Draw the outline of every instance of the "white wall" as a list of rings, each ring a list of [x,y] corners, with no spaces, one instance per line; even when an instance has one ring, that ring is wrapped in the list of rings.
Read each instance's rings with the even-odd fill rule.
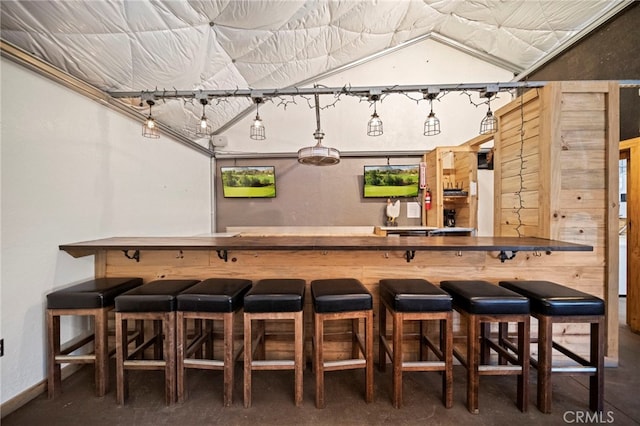
[[[45,302],[47,293],[75,281],[93,276],[93,257],[75,259],[57,249],[60,244],[119,235],[188,235],[210,232],[210,159],[164,136],[156,140],[141,137],[141,124],[12,63],[2,58],[1,67],[1,169],[2,181],[1,213],[1,336],[4,340],[5,354],[0,360],[2,404],[46,378]],[[82,323],[64,322],[63,331],[66,336]]]
[[[485,105],[476,108],[470,101],[469,97],[459,92],[450,92],[439,101],[434,102],[434,110],[441,123],[442,134],[429,137],[423,136],[423,124],[429,112],[428,102],[423,100],[419,103],[401,94],[391,94],[378,103],[377,111],[384,124],[384,134],[377,137],[366,136],[366,125],[373,111],[368,102],[350,96],[342,96],[336,104],[321,111],[321,125],[326,135],[323,145],[333,147],[343,151],[404,151],[409,150],[426,151],[438,146],[458,145],[478,135],[480,123],[487,110]],[[316,82],[329,87],[427,84],[503,82],[509,81],[514,77],[512,73],[432,40],[426,40]],[[247,117],[227,131],[228,145],[218,150],[236,153],[252,153],[295,152],[302,147],[315,145],[312,135],[316,127],[315,112],[302,97],[295,97],[296,104],[290,104],[285,108],[277,105],[282,100],[274,99],[260,106],[260,114],[266,128],[267,140],[257,141],[249,139],[249,129],[255,113]],[[505,92],[492,105],[493,110],[510,101],[512,96]],[[327,106],[335,101],[332,95],[324,95],[320,97],[320,106]],[[477,104],[481,102],[476,91],[471,93],[471,100]],[[412,93],[411,98],[420,99],[420,94]],[[314,105],[312,97],[309,104]]]

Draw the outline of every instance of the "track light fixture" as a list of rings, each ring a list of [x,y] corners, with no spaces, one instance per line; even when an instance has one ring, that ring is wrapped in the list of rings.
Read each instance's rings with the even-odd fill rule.
[[[498,125],[497,118],[493,114],[491,110],[490,105],[491,97],[496,94],[492,92],[485,92],[482,96],[486,97],[487,99],[488,110],[485,117],[482,120],[480,126],[480,131],[479,133],[483,135],[496,133],[498,129]]]
[[[202,106],[202,115],[200,120],[196,128],[196,137],[208,137],[212,132],[207,118],[205,112],[205,108],[208,103],[208,100],[205,94],[204,96],[198,96],[199,101]]]
[[[424,136],[431,136],[439,134],[441,132],[440,127],[440,123],[439,119],[434,114],[432,104],[434,99],[438,96],[438,92],[431,92],[424,95],[429,101],[430,108],[430,112],[427,118],[424,123]]]
[[[379,94],[374,94],[369,96],[369,100],[373,101],[374,111],[368,123],[367,128],[367,136],[379,136],[383,134],[383,125],[382,121],[379,117],[376,110],[376,103],[380,98]]]
[[[264,125],[259,115],[259,105],[264,102],[263,97],[254,97],[253,99],[256,106],[256,116],[253,123],[250,127],[250,138],[256,140],[265,140],[266,138]]]
[[[159,139],[159,134],[156,122],[152,115],[152,106],[156,104],[152,97],[146,99],[146,102],[149,106],[149,114],[146,119],[142,127],[142,136],[145,137],[155,139]]]

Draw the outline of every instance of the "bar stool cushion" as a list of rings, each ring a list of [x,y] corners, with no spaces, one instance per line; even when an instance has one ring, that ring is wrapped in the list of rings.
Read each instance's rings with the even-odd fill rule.
[[[114,297],[143,284],[142,278],[96,278],[62,289],[58,290],[47,295],[47,309],[87,309],[102,308],[114,305]]]
[[[311,288],[314,308],[317,313],[325,313],[342,312],[362,310],[369,310],[373,308],[373,303],[372,296],[360,281],[350,278],[340,278],[338,279],[325,279],[312,281]]]
[[[401,312],[427,312],[450,311],[452,308],[452,296],[427,280],[421,279],[384,279],[380,281],[380,296],[393,310]]]
[[[592,315],[604,315],[605,309],[604,301],[598,297],[555,283],[547,281],[515,281],[501,281],[500,286],[520,294],[530,299],[531,307],[531,311],[539,314],[553,316]]]
[[[170,312],[176,310],[176,296],[188,288],[198,283],[200,280],[180,279],[172,280],[160,280],[152,281],[146,284],[133,289],[115,298],[115,310],[118,312]]]
[[[252,285],[252,280],[233,278],[211,278],[202,281],[194,286],[188,288],[177,296],[177,311],[205,312],[234,312],[243,306],[243,301],[244,295],[248,292]]]
[[[529,299],[519,294],[514,292],[482,280],[441,281],[441,288],[450,294],[453,298],[454,305],[467,312],[473,314],[526,314],[530,313]]]
[[[295,312],[303,310],[305,289],[306,284],[305,280],[299,279],[264,279],[259,281],[248,291],[244,297],[244,313],[283,312]]]

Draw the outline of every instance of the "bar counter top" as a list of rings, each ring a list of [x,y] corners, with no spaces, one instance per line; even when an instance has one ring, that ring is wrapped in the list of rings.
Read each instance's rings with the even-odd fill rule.
[[[513,251],[551,252],[556,251],[593,251],[593,246],[547,239],[530,237],[486,237],[464,236],[437,236],[433,237],[409,236],[404,237],[356,236],[247,236],[226,234],[224,235],[181,237],[114,237],[59,245],[60,249],[75,257],[87,256],[103,250],[222,250],[301,251],[310,250],[335,251]]]

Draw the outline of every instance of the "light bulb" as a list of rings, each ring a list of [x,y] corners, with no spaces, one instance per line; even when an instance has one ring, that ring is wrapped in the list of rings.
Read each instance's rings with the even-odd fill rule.
[[[201,129],[206,129],[207,127],[207,120],[205,116],[204,115],[201,119],[200,125]]]

